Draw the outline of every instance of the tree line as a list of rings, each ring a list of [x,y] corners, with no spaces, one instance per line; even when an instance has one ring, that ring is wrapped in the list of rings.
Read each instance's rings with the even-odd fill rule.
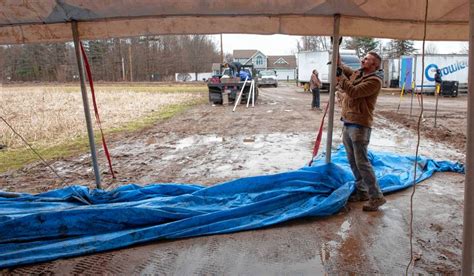
[[[355,50],[358,56],[360,57],[364,56],[367,52],[375,50],[384,58],[398,58],[405,55],[411,55],[415,53],[421,53],[421,49],[416,49],[414,45],[414,41],[408,40],[390,40],[384,43],[383,40],[365,37],[345,37],[341,46],[345,49]],[[309,50],[313,51],[322,50],[330,50],[332,46],[329,36],[306,36],[297,41],[297,47],[298,51],[304,51]],[[427,42],[424,49],[425,54],[439,54],[436,42]],[[457,53],[464,54],[468,54],[468,44],[464,43],[462,49]]]
[[[365,37],[350,37],[348,38],[344,38],[341,47],[345,49],[355,50],[357,55],[360,57],[364,56],[367,52],[376,50],[384,58],[397,58],[401,56],[414,54],[417,50],[414,46],[414,42],[409,40],[390,40],[387,44],[383,45],[381,40]],[[305,36],[300,39],[297,44],[298,51],[305,51],[330,50],[332,46],[330,39],[330,37],[324,36]],[[428,53],[434,54],[437,50],[432,47]]]
[[[102,40],[84,41],[83,43],[93,74],[94,80],[105,81],[167,81],[174,80],[176,73],[187,73],[210,72],[213,63],[221,62],[221,56],[220,51],[210,37],[206,35],[168,35],[166,36],[147,36],[123,39],[117,38]],[[75,52],[73,44],[69,43],[39,44],[32,44],[0,46],[0,77],[3,82],[10,81],[42,81],[49,82],[53,81],[64,82],[78,80],[78,72]]]

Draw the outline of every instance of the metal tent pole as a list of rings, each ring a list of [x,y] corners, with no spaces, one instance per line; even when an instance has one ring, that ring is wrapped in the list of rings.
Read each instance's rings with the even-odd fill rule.
[[[467,120],[467,137],[465,171],[464,207],[463,226],[463,239],[462,262],[462,275],[472,275],[473,251],[473,236],[472,229],[473,231],[474,199],[474,169],[474,158],[471,156],[474,151],[474,145],[473,141],[474,137],[474,118],[474,72],[471,67],[474,62],[474,0],[470,0],[469,43],[469,59],[468,61],[471,66],[468,67],[468,97]]]
[[[337,59],[339,55],[339,41],[340,37],[339,33],[340,19],[340,14],[336,14],[334,17],[334,27],[333,36],[332,53],[331,74],[331,78],[329,98],[329,103],[328,126],[327,134],[326,155],[326,163],[331,163],[331,155],[332,141],[333,131],[334,111],[335,99],[336,77],[337,63]]]
[[[93,166],[95,177],[95,182],[98,189],[101,189],[101,182],[99,169],[97,159],[94,137],[90,112],[85,81],[85,77],[84,72],[83,63],[80,50],[78,29],[76,21],[72,21],[72,26],[73,38],[78,68],[80,80],[82,97],[85,116],[87,128]]]

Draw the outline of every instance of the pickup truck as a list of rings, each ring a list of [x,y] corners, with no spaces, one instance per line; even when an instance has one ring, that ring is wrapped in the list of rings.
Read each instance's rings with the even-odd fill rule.
[[[258,73],[258,80],[259,86],[269,85],[270,86],[278,87],[278,84],[276,72],[272,70],[263,70]]]
[[[243,86],[244,86],[243,94],[241,99],[241,103],[246,103],[250,92],[251,81],[254,74],[253,65],[243,65],[241,71],[245,71],[249,76],[249,78],[247,82],[239,77],[232,77],[230,74],[230,70],[228,69],[221,68],[222,74],[215,75],[210,78],[207,83],[209,94],[209,102],[213,104],[223,104],[224,100],[228,100],[229,103],[233,103],[237,99],[240,92]],[[255,91],[255,101],[257,101],[258,95],[258,90],[256,86]]]

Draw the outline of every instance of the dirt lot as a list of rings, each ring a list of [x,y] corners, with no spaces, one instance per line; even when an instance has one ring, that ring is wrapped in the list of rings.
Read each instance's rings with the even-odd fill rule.
[[[410,257],[408,232],[410,189],[386,196],[388,200],[380,212],[368,214],[361,211],[361,203],[350,203],[347,209],[337,215],[325,218],[297,220],[265,229],[222,235],[158,242],[115,251],[7,270],[3,273],[108,274],[300,274],[307,275],[347,272],[358,274],[403,274]],[[283,84],[278,88],[262,88],[256,108],[246,108],[242,104],[235,113],[230,106],[199,105],[177,116],[138,133],[110,137],[109,145],[118,179],[113,182],[109,177],[102,152],[99,152],[104,186],[110,189],[124,183],[144,184],[162,182],[191,183],[210,185],[240,177],[280,172],[299,168],[309,161],[313,142],[323,112],[310,110],[311,94],[298,92],[301,88]],[[460,271],[464,174],[442,173],[418,185],[414,201],[414,240],[415,252],[420,258],[416,261],[414,271],[422,273],[454,273]],[[434,128],[434,96],[424,96],[424,114],[420,152],[424,155],[441,160],[465,161],[467,96],[463,95],[456,98],[440,98],[437,124]],[[417,97],[413,98],[412,116],[410,116],[411,96],[405,96],[397,113],[399,98],[396,92],[386,91],[379,98],[370,149],[409,154],[415,154],[417,116],[419,109]],[[36,164],[0,175],[0,189],[9,191],[40,192],[64,185],[43,165]],[[93,187],[93,177],[88,154],[56,161],[52,165],[65,180],[66,185],[81,184]],[[335,117],[334,148],[341,144],[341,128],[337,111]],[[328,94],[322,94],[323,105],[327,102]]]

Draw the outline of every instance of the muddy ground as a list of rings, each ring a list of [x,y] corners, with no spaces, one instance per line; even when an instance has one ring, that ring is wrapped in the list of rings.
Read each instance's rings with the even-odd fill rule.
[[[162,241],[109,252],[5,270],[4,273],[107,274],[175,274],[179,275],[200,274],[300,274],[304,275],[344,273],[367,274],[403,274],[410,258],[409,243],[409,201],[411,189],[387,195],[388,202],[376,213],[361,212],[361,203],[349,203],[347,209],[332,217],[302,219],[259,230],[170,241]],[[261,88],[258,103],[255,108],[238,107],[235,113],[230,106],[199,105],[177,116],[138,133],[109,136],[109,146],[118,178],[113,182],[107,172],[103,156],[100,160],[104,187],[111,189],[123,183],[145,184],[162,182],[193,183],[211,185],[241,177],[281,172],[299,168],[309,161],[314,140],[323,112],[310,110],[311,95],[292,85],[284,84],[277,88]],[[452,173],[440,173],[418,185],[414,200],[414,246],[417,260],[413,271],[423,273],[455,273],[460,271],[462,239],[462,219],[464,175]],[[465,94],[455,98],[440,98],[437,123],[434,128],[434,96],[425,96],[420,154],[440,160],[465,161],[467,98]],[[386,91],[379,97],[370,149],[414,155],[417,141],[418,100],[407,96],[402,99],[398,113],[399,97],[396,91]],[[0,189],[9,191],[40,192],[65,185],[81,184],[93,187],[93,177],[88,154],[56,161],[51,164],[64,179],[63,183],[41,164],[30,165],[23,169],[0,175]],[[341,144],[341,127],[336,110],[333,148]],[[328,101],[328,94],[322,94],[323,105]],[[321,151],[325,149],[325,135]]]

